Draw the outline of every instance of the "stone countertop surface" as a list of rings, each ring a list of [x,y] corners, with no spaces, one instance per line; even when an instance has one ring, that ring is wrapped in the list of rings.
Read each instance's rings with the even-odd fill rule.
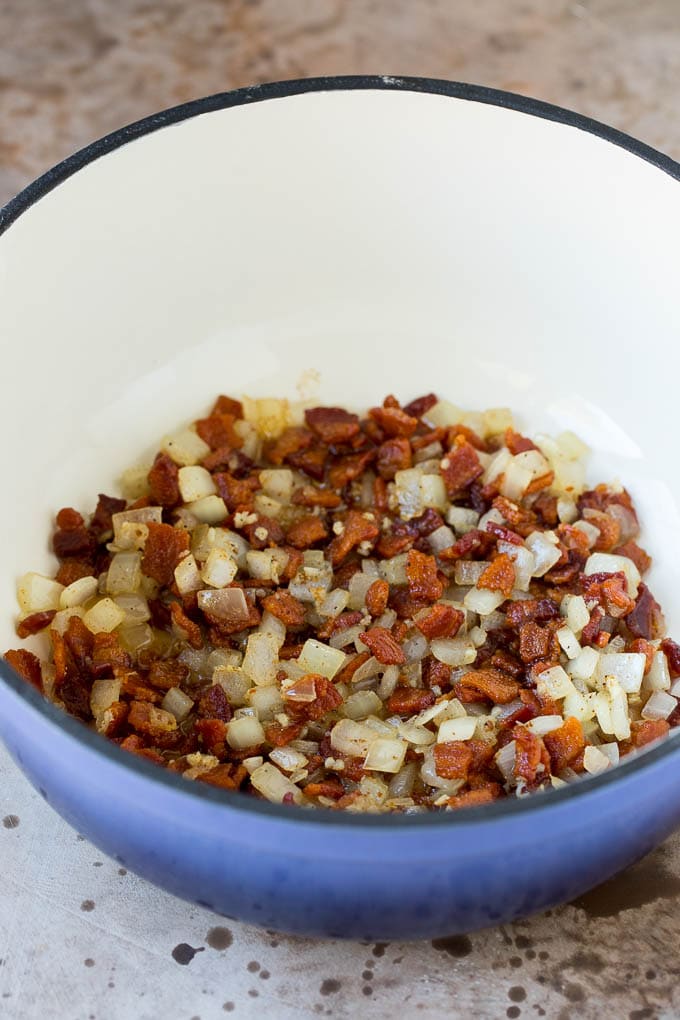
[[[680,837],[675,837],[635,867],[572,904],[516,924],[433,943],[360,944],[290,938],[223,919],[165,894],[107,859],[62,822],[30,787],[0,748],[0,1018],[14,1020],[215,1020],[219,1017],[334,1018],[546,1017],[561,1020],[609,1017],[639,1020],[680,1017]],[[0,203],[74,149],[125,123],[190,98],[265,80],[339,73],[388,73],[436,76],[481,83],[537,96],[606,121],[679,158],[680,12],[679,0],[489,0],[473,5],[440,0],[198,0],[51,0],[2,0],[0,20]]]

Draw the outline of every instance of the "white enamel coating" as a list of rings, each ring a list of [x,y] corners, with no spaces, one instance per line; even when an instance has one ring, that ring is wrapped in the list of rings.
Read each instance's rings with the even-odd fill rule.
[[[46,538],[52,513],[64,503],[91,509],[96,492],[112,490],[118,473],[150,450],[166,430],[204,410],[217,392],[296,396],[301,376],[320,399],[365,406],[392,391],[405,400],[431,389],[465,407],[511,405],[527,431],[573,429],[594,447],[591,480],[619,477],[632,491],[645,521],[645,543],[658,558],[652,581],[677,629],[680,624],[680,525],[676,427],[680,370],[680,303],[678,299],[679,187],[669,176],[626,151],[576,128],[465,100],[408,92],[352,91],[307,94],[209,113],[141,138],[88,165],[27,211],[0,240],[0,317],[3,355],[0,646],[13,643],[14,581],[19,573],[51,564]]]

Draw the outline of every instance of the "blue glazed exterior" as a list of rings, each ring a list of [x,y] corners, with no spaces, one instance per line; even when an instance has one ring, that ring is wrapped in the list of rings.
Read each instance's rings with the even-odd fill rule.
[[[0,662],[0,732],[18,765],[56,811],[100,848],[142,876],[180,896],[231,917],[298,934],[349,938],[406,939],[443,936],[508,921],[571,899],[643,856],[680,825],[679,743],[677,735],[638,758],[585,783],[525,799],[455,813],[406,817],[370,817],[276,806],[188,782],[120,750],[48,704]],[[0,211],[0,234],[37,201],[83,167],[137,137],[208,111],[310,91],[371,88],[428,92],[502,106],[588,131],[679,178],[679,164],[625,135],[573,113],[529,99],[476,86],[427,80],[388,77],[321,79],[273,84],[207,98],[145,119],[99,141],[55,167]]]
[[[237,919],[301,935],[353,938],[394,939],[432,938],[509,921],[573,898],[643,856],[680,824],[680,795],[676,777],[680,750],[674,741],[619,769],[615,781],[592,780],[575,789],[453,815],[404,819],[350,817],[266,805],[204,789],[123,753],[70,719],[56,723],[57,709],[34,707],[26,697],[0,684],[0,729],[11,754],[44,798],[72,825],[105,852],[149,880],[182,897]]]

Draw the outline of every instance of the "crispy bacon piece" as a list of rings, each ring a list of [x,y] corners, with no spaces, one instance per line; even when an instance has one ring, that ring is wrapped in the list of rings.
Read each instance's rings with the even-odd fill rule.
[[[365,599],[366,607],[371,616],[378,617],[386,611],[390,591],[388,582],[382,579],[376,579],[369,587],[366,593]]]
[[[180,687],[189,675],[189,668],[185,663],[177,659],[170,659],[166,660],[155,660],[151,663],[149,671],[149,682],[154,686],[162,689],[167,690],[173,687]]]
[[[387,440],[381,444],[378,450],[376,467],[379,475],[385,480],[393,480],[396,472],[410,468],[412,464],[412,456],[411,445],[408,439],[401,437],[396,437]]]
[[[232,790],[239,790],[248,774],[244,766],[233,763],[223,763],[210,770],[201,773],[196,777],[198,781],[223,789]]]
[[[308,514],[294,522],[288,529],[286,539],[294,547],[300,549],[307,549],[327,538],[328,532],[322,518],[314,514]]]
[[[334,488],[340,490],[350,482],[358,478],[375,458],[375,451],[371,449],[365,452],[350,454],[337,459],[330,468],[328,474],[328,482]]]
[[[336,684],[345,683],[349,683],[357,670],[371,658],[371,653],[367,651],[359,653],[345,662],[333,679]]]
[[[446,690],[450,688],[450,681],[452,668],[446,664],[438,660],[431,656],[427,656],[422,663],[422,677],[424,685],[429,688],[438,687],[442,690]]]
[[[526,538],[536,527],[537,521],[536,514],[531,510],[519,506],[508,498],[498,494],[493,500],[492,505],[504,518],[512,530],[524,538]]]
[[[417,418],[422,418],[435,404],[439,402],[439,398],[434,393],[430,393],[413,400],[403,407],[403,411],[408,415]]]
[[[524,545],[523,538],[515,532],[499,524],[495,521],[489,520],[486,525],[486,531],[495,536],[497,539],[517,545]]]
[[[170,606],[172,621],[179,631],[184,633],[191,647],[198,649],[203,647],[203,634],[199,625],[189,618],[183,610],[179,603],[173,602]]]
[[[465,614],[460,610],[448,605],[436,604],[423,615],[414,620],[415,625],[428,640],[441,637],[453,637],[457,634],[465,619]]]
[[[531,440],[510,428],[505,430],[504,441],[511,454],[515,456],[520,453],[539,449]]]
[[[141,733],[154,737],[173,731],[178,727],[174,715],[147,702],[137,701],[132,701],[129,712],[128,721],[131,727]]]
[[[597,599],[605,610],[606,614],[617,619],[624,616],[629,616],[636,607],[636,602],[627,594],[627,581],[624,572],[598,573],[582,576],[581,585],[584,595],[588,599]],[[650,634],[636,633],[636,636],[650,637]]]
[[[485,786],[458,794],[449,798],[447,802],[448,807],[455,810],[463,808],[475,807],[490,803],[497,799],[501,796],[501,786],[497,783],[490,783]]]
[[[232,711],[225,692],[223,688],[218,684],[213,684],[202,692],[196,706],[198,716],[207,719],[218,719],[226,723],[230,721],[232,717]]]
[[[335,568],[342,562],[351,551],[364,542],[372,542],[377,538],[380,532],[373,513],[362,512],[355,510],[350,510],[343,522],[344,526],[343,532],[331,541],[329,551],[331,562]]]
[[[266,741],[274,747],[286,746],[293,740],[298,739],[304,727],[304,721],[297,721],[288,725],[284,726],[277,722],[272,723],[265,727],[265,733]]]
[[[549,753],[553,773],[559,773],[572,763],[575,758],[584,750],[586,743],[581,722],[573,717],[568,717],[561,727],[546,734],[543,738],[543,742]]]
[[[552,599],[547,598],[543,599],[520,600],[509,604],[506,608],[506,619],[511,626],[518,627],[526,621],[533,620],[539,623],[545,623],[550,620],[558,618],[560,614],[559,605]]]
[[[487,531],[482,531],[474,529],[461,536],[454,544],[439,553],[440,559],[448,561],[454,561],[458,559],[485,559],[495,544],[496,540],[495,536]]]
[[[446,454],[441,463],[441,473],[449,497],[456,497],[483,473],[483,467],[480,461],[476,450],[463,436],[457,436],[454,447]]]
[[[429,708],[435,701],[435,695],[431,690],[402,687],[396,689],[386,702],[387,712],[391,715],[400,715],[409,716]]]
[[[56,529],[53,536],[53,548],[56,555],[61,559],[72,557],[90,558],[94,553],[96,542],[85,525],[83,517],[72,508],[63,508],[56,516]]]
[[[396,641],[390,631],[383,627],[373,626],[361,636],[362,642],[367,645],[374,657],[380,662],[387,665],[393,664],[398,665],[405,663],[405,655],[402,648]]]
[[[25,649],[15,649],[5,652],[4,659],[16,673],[17,673],[27,682],[38,690],[42,692],[43,688],[41,664],[39,659],[32,653]]]
[[[477,582],[477,588],[500,592],[507,598],[512,594],[515,581],[515,570],[513,562],[507,553],[503,553],[496,556],[480,576]]]
[[[280,589],[262,599],[262,607],[280,620],[288,627],[299,627],[304,623],[305,615],[304,605],[288,591]]]
[[[115,669],[128,670],[132,668],[133,663],[131,655],[122,646],[116,633],[99,633],[94,636],[91,653],[91,668],[95,676],[102,677],[113,674]]]
[[[233,414],[222,412],[213,412],[208,418],[196,420],[196,430],[201,439],[214,451],[221,448],[226,447],[237,449],[243,445],[243,439],[234,429],[235,418]]]
[[[55,610],[32,613],[17,623],[16,630],[17,636],[23,639],[38,633],[50,624],[56,614]]]
[[[315,697],[313,701],[301,701],[289,700],[289,691],[284,694],[287,712],[297,718],[302,718],[306,720],[318,720],[322,718],[329,712],[339,707],[343,701],[342,695],[338,692],[332,681],[320,675],[314,674],[309,674],[294,683],[294,689],[305,683],[312,685]]]
[[[506,704],[515,699],[519,692],[519,684],[511,677],[495,669],[488,668],[471,671],[462,677],[455,685],[456,693],[460,700],[467,703],[488,699],[496,704]]]
[[[266,515],[256,514],[256,521],[246,524],[242,529],[243,533],[249,542],[253,549],[260,550],[281,545],[284,539],[284,532],[278,521]]]
[[[558,524],[559,520],[557,509],[558,498],[545,492],[541,492],[532,505],[533,512],[537,514],[540,521],[548,528],[553,528]]]
[[[148,522],[148,533],[141,564],[143,573],[163,586],[169,586],[173,583],[175,570],[183,554],[189,551],[190,545],[189,532],[162,523]]]
[[[254,492],[260,488],[259,478],[255,475],[241,480],[228,472],[217,472],[213,477],[219,494],[224,501],[228,509],[232,512],[238,509],[245,510],[252,509],[254,501]]]
[[[305,485],[294,492],[292,501],[294,504],[309,507],[322,507],[328,509],[332,509],[336,508],[342,504],[342,500],[340,496],[328,489],[323,489],[310,485]]]
[[[148,480],[151,498],[155,504],[168,508],[176,506],[181,500],[178,478],[178,467],[166,453],[158,453],[148,474]]]
[[[443,590],[443,583],[439,578],[435,556],[424,554],[415,549],[411,549],[407,555],[406,572],[410,594],[415,599],[431,602],[435,601],[441,597]]]
[[[635,565],[643,576],[648,571],[652,563],[652,559],[647,552],[643,549],[633,540],[630,540],[614,550],[615,554],[629,558]]]
[[[630,741],[632,748],[638,749],[648,744],[667,736],[670,730],[669,723],[665,720],[647,720],[633,723],[631,727],[631,739]]]
[[[61,563],[55,578],[58,582],[66,586],[84,577],[93,576],[94,568],[92,562],[73,557],[65,560]]]
[[[638,596],[633,608],[626,616],[626,624],[631,632],[635,637],[644,638],[650,640],[657,640],[663,633],[665,622],[660,605],[652,595],[646,584],[640,582]]]
[[[410,437],[415,431],[418,426],[418,419],[397,407],[375,407],[369,410],[369,417],[377,422],[387,437]]]
[[[673,678],[680,676],[680,645],[668,637],[663,639],[660,646],[667,658],[670,673]]]
[[[450,741],[435,744],[433,753],[436,773],[442,778],[453,780],[460,779],[466,781],[473,758],[473,752],[465,741]]]
[[[90,532],[98,543],[109,540],[113,533],[112,514],[126,510],[126,500],[99,493],[97,505],[89,526]]]
[[[515,742],[515,764],[514,769],[516,777],[524,779],[528,784],[533,785],[543,777],[547,777],[550,773],[550,757],[542,740],[521,725],[516,725],[510,733]]]
[[[322,780],[322,781],[309,783],[303,788],[305,795],[309,797],[325,797],[329,799],[337,800],[344,796],[345,790],[340,780],[334,777]]]
[[[336,445],[349,442],[353,437],[357,435],[360,429],[358,416],[341,408],[327,407],[318,407],[305,410],[305,419],[308,427],[325,443],[331,445]]]
[[[360,623],[363,618],[363,614],[358,611],[347,611],[327,620],[317,631],[317,636],[325,641],[335,634],[354,626]]]
[[[540,660],[547,662],[553,660],[559,662],[559,646],[556,641],[553,631],[548,627],[543,627],[532,621],[528,621],[520,626],[519,631],[520,636],[519,649],[519,655],[524,663],[532,663]]]

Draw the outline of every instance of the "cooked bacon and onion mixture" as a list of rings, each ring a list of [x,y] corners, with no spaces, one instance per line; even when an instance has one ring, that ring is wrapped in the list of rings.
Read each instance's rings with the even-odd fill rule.
[[[584,445],[571,433],[531,440],[516,431],[508,410],[466,413],[430,394],[402,407],[392,395],[362,417],[337,407],[292,408],[286,401],[219,398],[208,416],[165,438],[152,466],[128,472],[122,482],[127,499],[101,495],[89,521],[73,508],[59,510],[52,543],[60,565],[54,578],[28,572],[19,582],[20,638],[44,632],[49,653],[43,662],[27,649],[6,652],[10,665],[51,700],[128,751],[197,781],[272,801],[355,811],[450,810],[553,787],[611,768],[623,756],[665,735],[680,719],[680,647],[665,637],[661,609],[642,579],[651,559],[637,543],[638,520],[629,494],[617,484],[585,490]]]

